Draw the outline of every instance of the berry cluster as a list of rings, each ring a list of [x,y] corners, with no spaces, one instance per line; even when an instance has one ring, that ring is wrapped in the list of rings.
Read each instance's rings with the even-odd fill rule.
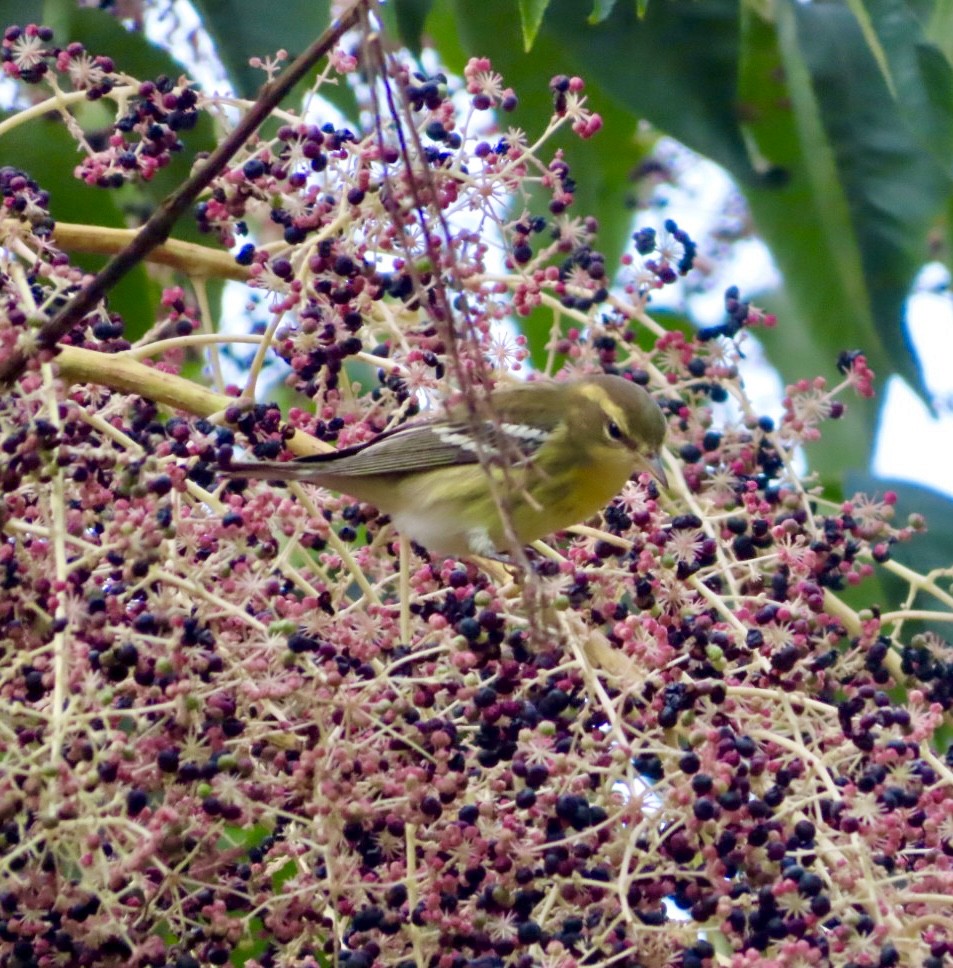
[[[82,139],[85,157],[76,170],[76,175],[88,183],[103,188],[118,188],[135,177],[151,179],[157,170],[169,164],[171,154],[182,150],[179,132],[190,130],[197,122],[199,97],[193,85],[176,83],[164,76],[137,84],[116,70],[113,59],[104,55],[92,55],[78,41],[61,48],[54,44],[53,31],[47,27],[29,24],[25,27],[13,25],[5,29],[0,47],[0,62],[7,77],[29,84],[47,84],[56,92],[61,92],[61,82],[90,102],[110,97],[126,109],[117,119],[105,149],[96,151]]]
[[[458,116],[445,79],[398,69],[391,79],[419,141],[386,124],[367,132],[288,122],[215,179],[196,216],[226,243],[255,231],[272,240],[241,251],[254,287],[273,296],[272,350],[287,363],[287,383],[314,400],[314,412],[245,404],[236,388],[220,388],[221,411],[208,419],[167,412],[148,399],[158,385],[167,399],[199,316],[185,290],[167,290],[155,385],[144,372],[141,395],[57,382],[54,366],[34,367],[0,403],[0,622],[5,630],[0,673],[0,964],[103,966],[364,966],[714,966],[949,964],[953,761],[931,745],[953,704],[950,649],[933,635],[901,638],[909,611],[854,610],[839,594],[864,584],[923,523],[895,521],[895,496],[828,502],[795,473],[792,449],[845,415],[845,395],[871,389],[863,355],[846,355],[839,385],[807,380],[790,388],[780,424],[754,412],[737,373],[737,346],[750,326],[774,322],[729,289],[723,325],[691,336],[663,330],[646,311],[651,293],[690,269],[695,245],[677,225],[637,233],[617,292],[591,220],[573,213],[573,176],[561,154],[541,159],[518,130],[490,134],[473,120],[516,103],[486,59],[465,72],[471,112]],[[415,552],[401,576],[398,543],[376,510],[348,498],[219,480],[237,447],[275,458],[297,428],[345,447],[412,415],[426,396],[526,355],[520,340],[504,349],[495,324],[541,307],[558,315],[547,347],[566,372],[619,372],[653,392],[668,417],[671,491],[632,481],[596,522],[552,539],[521,576]],[[4,346],[74,277],[58,257],[43,271],[4,248]],[[203,106],[184,87],[145,83],[129,104],[144,145],[146,117],[160,127]],[[5,222],[44,226],[42,191],[19,172],[0,172]],[[587,138],[598,129],[578,79],[554,79],[554,123]],[[119,321],[100,316],[67,342],[130,362]],[[518,197],[529,181],[549,192],[543,211],[502,222],[496,199]],[[6,63],[34,79],[24,48],[51,38],[31,27],[5,39]],[[497,230],[505,273],[489,270],[490,232],[456,228],[451,215],[475,211]],[[947,602],[935,579],[894,569],[912,586]],[[716,421],[713,405],[732,400],[737,415]],[[451,237],[434,232],[444,213]]]

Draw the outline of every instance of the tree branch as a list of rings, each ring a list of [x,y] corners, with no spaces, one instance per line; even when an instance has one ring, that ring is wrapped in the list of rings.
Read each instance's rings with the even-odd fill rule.
[[[142,257],[153,263],[169,266],[193,277],[197,276],[246,281],[249,275],[248,267],[239,265],[228,251],[174,239],[169,239],[157,245]],[[140,230],[57,222],[52,233],[57,247],[67,252],[79,252],[112,255],[121,254],[134,240]]]

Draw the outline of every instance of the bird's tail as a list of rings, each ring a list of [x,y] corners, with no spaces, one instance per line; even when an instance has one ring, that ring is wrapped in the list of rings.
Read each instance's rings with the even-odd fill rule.
[[[261,480],[308,481],[319,483],[322,476],[319,463],[301,459],[288,461],[272,461],[234,462],[220,471],[228,477]]]

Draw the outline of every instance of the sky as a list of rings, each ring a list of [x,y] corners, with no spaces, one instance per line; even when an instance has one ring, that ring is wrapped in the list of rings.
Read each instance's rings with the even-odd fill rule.
[[[909,300],[908,329],[919,358],[925,382],[933,397],[938,414],[934,414],[906,383],[898,378],[890,379],[885,389],[887,397],[884,419],[878,439],[873,468],[877,476],[894,477],[931,487],[953,497],[953,299],[949,290],[949,276],[942,267],[930,266],[922,275],[927,277],[936,275],[943,291],[920,291]]]

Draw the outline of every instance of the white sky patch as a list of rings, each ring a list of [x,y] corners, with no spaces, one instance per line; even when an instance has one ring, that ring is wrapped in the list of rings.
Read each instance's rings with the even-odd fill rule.
[[[924,267],[917,281],[916,291],[909,300],[907,326],[910,339],[916,349],[925,384],[932,398],[934,413],[905,381],[895,377],[890,380],[885,389],[887,397],[872,468],[877,475],[909,481],[953,495],[953,301],[949,288],[950,277],[945,268],[934,263]]]
[[[919,396],[900,378],[892,377],[886,387],[887,398],[873,462],[873,472],[879,476],[904,480],[953,495],[953,413],[947,412],[934,416]],[[953,356],[948,344],[943,352],[948,365]]]

